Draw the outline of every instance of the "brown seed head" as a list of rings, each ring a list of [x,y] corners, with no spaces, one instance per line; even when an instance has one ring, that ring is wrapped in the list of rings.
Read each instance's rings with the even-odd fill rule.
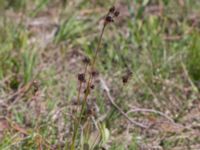
[[[124,84],[128,82],[129,77],[127,76],[123,76],[122,79],[122,81]]]
[[[106,23],[110,23],[114,21],[112,16],[108,15],[108,17],[107,15],[105,19]]]
[[[81,82],[85,82],[86,81],[85,78],[85,74],[84,73],[80,73],[79,75],[78,73],[78,80]]]
[[[115,6],[114,6],[110,8],[109,11],[111,13],[113,13],[115,10]]]
[[[95,77],[99,75],[100,74],[96,71],[92,71],[91,74],[94,78]]]
[[[116,10],[116,9],[114,6],[110,8],[108,13],[106,17],[105,18],[105,25],[109,23],[110,23],[114,22],[114,18],[119,16],[120,12]]]
[[[96,88],[95,87],[93,83],[90,87],[92,89]]]
[[[82,61],[83,61],[84,64],[90,64],[91,61],[90,60],[88,57],[84,57]]]
[[[128,82],[128,81],[131,77],[132,76],[132,72],[128,69],[126,72],[126,74],[122,77],[122,81],[124,84]]]
[[[118,17],[120,13],[119,11],[115,11],[114,14],[115,17]]]

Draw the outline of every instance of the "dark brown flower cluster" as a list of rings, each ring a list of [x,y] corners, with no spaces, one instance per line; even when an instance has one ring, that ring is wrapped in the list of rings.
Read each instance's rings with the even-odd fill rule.
[[[90,59],[88,57],[84,57],[82,61],[83,61],[84,65],[85,63],[86,65],[91,63]]]
[[[123,84],[127,83],[130,78],[131,78],[132,74],[132,73],[129,69],[125,72],[127,73],[123,76],[122,75],[122,80]]]
[[[86,82],[85,75],[84,73],[80,73],[79,75],[78,73],[78,80],[81,82]]]
[[[118,17],[120,13],[119,10],[118,12],[114,6],[110,8],[108,13],[105,18],[105,24],[109,23],[114,22],[114,18]]]

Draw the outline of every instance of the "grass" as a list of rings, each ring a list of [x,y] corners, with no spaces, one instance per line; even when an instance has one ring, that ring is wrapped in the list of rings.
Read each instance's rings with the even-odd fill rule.
[[[159,147],[165,149],[200,149],[199,136],[195,134],[199,125],[199,112],[198,108],[200,96],[199,92],[200,86],[200,69],[199,18],[199,10],[200,2],[195,0],[163,1],[156,0],[148,1],[128,0],[114,3],[120,11],[120,16],[114,23],[107,26],[95,64],[94,68],[99,72],[99,76],[94,78],[93,82],[95,87],[88,96],[82,116],[74,143],[74,149],[97,149],[104,148],[110,150],[133,150]],[[18,0],[14,1],[10,0],[4,1],[0,0],[0,10],[2,14],[0,18],[0,144],[1,150],[12,149],[69,149],[74,131],[74,120],[76,120],[81,108],[77,103],[79,83],[77,79],[78,74],[84,72],[85,65],[81,60],[86,57],[93,58],[97,47],[99,33],[101,32],[103,18],[115,1],[111,0],[106,2],[81,0],[77,1],[62,1],[36,0],[32,1]],[[133,107],[151,109],[163,112],[175,121],[175,125],[167,123],[164,118],[153,113],[135,112],[128,113],[128,117],[142,123],[153,125],[148,129],[143,130],[132,124],[115,108],[111,104],[103,89],[99,77],[105,81],[116,104],[125,112],[129,112]],[[133,73],[127,83],[122,83],[122,77],[126,74],[128,69]],[[84,95],[84,84],[80,93],[80,102]],[[184,131],[178,130],[177,125],[179,129],[184,125]],[[95,111],[90,114],[91,107]]]

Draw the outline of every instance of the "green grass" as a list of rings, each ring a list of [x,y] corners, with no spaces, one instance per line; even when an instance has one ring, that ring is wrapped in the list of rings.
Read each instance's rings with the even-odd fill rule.
[[[187,62],[188,69],[191,76],[194,80],[194,81],[199,82],[200,78],[200,63],[199,65],[200,61],[199,60],[200,54],[199,47],[200,49],[200,44],[198,43],[199,37],[196,33],[195,31],[191,36],[191,44],[189,48],[192,50],[188,51]]]
[[[0,18],[0,128],[3,123],[2,118],[9,120],[9,124],[0,130],[0,150],[21,149],[38,149],[40,145],[45,150],[49,146],[55,149],[69,149],[73,128],[73,122],[77,108],[76,102],[78,85],[77,74],[84,72],[84,65],[81,60],[85,56],[92,58],[97,45],[98,39],[102,25],[102,18],[115,1],[111,0],[106,2],[81,0],[74,2],[65,0],[61,1],[37,0],[32,1],[18,0],[10,0],[6,1],[0,0],[0,10],[2,14]],[[132,108],[130,107],[150,108],[166,113],[179,124],[184,124],[188,126],[192,124],[192,114],[199,102],[200,74],[199,13],[200,2],[193,0],[183,0],[183,7],[178,1],[156,0],[135,1],[128,0],[115,4],[120,6],[121,15],[117,21],[106,28],[95,67],[106,82],[115,101],[126,113]],[[119,111],[112,107],[99,82],[95,82],[95,87],[88,99],[88,105],[98,107],[94,120],[87,119],[92,128],[85,131],[84,126],[86,122],[82,122],[83,131],[79,130],[76,143],[79,149],[89,146],[97,149],[105,146],[109,150],[137,150],[143,146],[147,147],[156,136],[158,143],[153,143],[166,149],[171,149],[182,146],[186,146],[189,139],[190,146],[197,145],[200,140],[193,134],[190,139],[179,137],[187,137],[196,130],[191,127],[185,132],[170,134],[166,131],[162,131],[154,132],[150,129],[146,132],[142,132],[139,128],[128,124],[126,119],[120,115]],[[154,114],[138,113],[130,113],[129,117],[133,119],[147,122],[153,118],[158,121],[162,118]],[[133,73],[127,84],[122,84],[122,77],[129,68]],[[93,145],[89,137],[93,136],[96,131],[99,135],[99,141]],[[39,85],[38,93],[33,91],[35,87],[31,83],[35,80]],[[27,130],[27,134],[23,134],[21,129]],[[13,126],[16,122],[20,129]],[[50,39],[47,43],[45,38]],[[39,136],[41,141],[36,140]],[[100,122],[96,120],[103,118]]]

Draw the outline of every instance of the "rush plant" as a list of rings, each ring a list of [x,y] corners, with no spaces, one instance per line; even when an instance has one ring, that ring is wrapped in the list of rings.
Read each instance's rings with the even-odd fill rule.
[[[76,144],[76,140],[79,128],[81,125],[81,120],[83,116],[84,111],[87,103],[87,100],[91,90],[92,89],[94,88],[93,82],[93,78],[97,73],[94,68],[95,68],[95,64],[97,60],[98,54],[99,53],[102,40],[105,29],[110,23],[114,22],[114,19],[119,16],[119,10],[118,12],[114,6],[110,8],[104,19],[103,27],[102,28],[98,41],[96,50],[93,58],[91,62],[90,61],[88,58],[84,59],[85,64],[86,64],[84,73],[82,73],[78,74],[78,79],[80,83],[78,92],[77,101],[79,104],[80,102],[80,100],[81,90],[83,86],[83,82],[84,83],[86,84],[86,88],[84,92],[83,100],[81,102],[81,108],[79,113],[75,121],[74,122],[74,129],[72,139],[71,150],[75,150]],[[86,75],[88,67],[90,67],[90,70],[88,74],[88,79],[86,79]]]

